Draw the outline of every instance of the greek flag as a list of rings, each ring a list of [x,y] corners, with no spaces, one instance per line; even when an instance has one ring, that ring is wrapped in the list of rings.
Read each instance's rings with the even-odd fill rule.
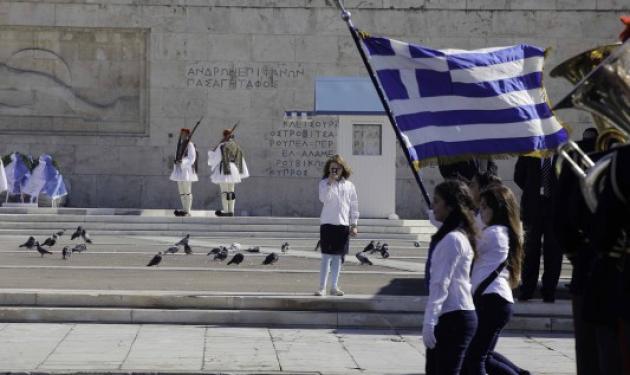
[[[538,150],[551,150],[567,141],[568,135],[555,118],[548,104],[542,81],[543,75],[544,49],[529,45],[520,45],[472,50],[436,50],[395,40],[362,35],[362,45],[395,119],[395,125],[401,133],[416,167],[420,167],[421,162],[439,157],[443,159],[502,154],[520,154]]]

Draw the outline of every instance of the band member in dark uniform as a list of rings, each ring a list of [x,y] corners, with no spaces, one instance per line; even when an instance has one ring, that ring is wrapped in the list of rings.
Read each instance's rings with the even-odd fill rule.
[[[544,302],[554,302],[561,269],[563,255],[558,245],[554,231],[552,211],[552,205],[557,178],[553,172],[553,159],[549,157],[543,158],[532,156],[520,156],[517,161],[514,174],[514,181],[522,191],[521,202],[521,216],[525,232],[525,255],[522,273],[522,284],[519,291],[518,300],[525,301],[531,299],[537,287],[540,264],[541,251],[544,259],[544,267],[541,293]]]

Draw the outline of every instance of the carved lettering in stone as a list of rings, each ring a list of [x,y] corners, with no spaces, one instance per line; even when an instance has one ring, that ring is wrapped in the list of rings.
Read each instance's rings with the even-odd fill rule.
[[[253,63],[246,65],[242,65],[231,63],[198,63],[186,67],[186,87],[195,88],[239,90],[268,89],[277,89],[281,82],[289,80],[296,80],[304,78],[304,67],[300,64],[257,64]]]
[[[337,117],[327,116],[315,116],[305,119],[298,117],[288,117],[284,120],[281,128],[273,130],[268,134],[267,140],[271,155],[272,164],[269,170],[269,176],[288,177],[321,177],[326,160],[335,154],[338,122]]]

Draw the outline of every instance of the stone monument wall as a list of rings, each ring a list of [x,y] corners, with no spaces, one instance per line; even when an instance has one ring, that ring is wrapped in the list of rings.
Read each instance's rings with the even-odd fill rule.
[[[172,208],[179,206],[176,185],[168,180],[179,128],[193,126],[201,116],[205,117],[194,138],[200,153],[200,181],[194,184],[194,209],[216,209],[220,205],[218,188],[210,183],[206,151],[217,144],[222,130],[238,122],[237,137],[245,151],[251,177],[237,188],[237,208],[253,215],[318,216],[320,207],[315,190],[324,159],[334,151],[337,117],[314,115],[303,119],[299,113],[314,109],[314,79],[319,76],[354,76],[367,75],[352,40],[332,1],[326,0],[102,0],[7,0],[0,2],[0,155],[19,150],[36,156],[47,151],[55,157],[70,185],[69,206]],[[621,0],[568,0],[546,1],[516,0],[346,0],[356,25],[365,31],[440,48],[473,48],[524,43],[550,47],[546,71],[570,56],[594,46],[615,41],[622,28],[618,19],[630,6]],[[397,213],[404,218],[422,218],[422,199],[400,149],[397,158]],[[573,127],[576,138],[590,122],[589,114],[564,110],[558,116]],[[545,81],[551,101],[560,99],[569,89],[569,83],[547,77]],[[429,192],[440,179],[435,167],[422,171]],[[513,160],[499,160],[502,178],[511,180]]]

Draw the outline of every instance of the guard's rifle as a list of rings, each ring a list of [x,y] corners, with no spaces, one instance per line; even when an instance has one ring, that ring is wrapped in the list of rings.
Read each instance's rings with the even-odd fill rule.
[[[180,163],[183,157],[183,156],[187,149],[190,140],[203,119],[203,115],[195,125],[192,130],[187,140],[178,144],[175,161],[175,163]]]
[[[230,132],[230,134],[234,134],[235,130],[239,124],[240,122],[240,120],[235,123]],[[222,142],[223,144],[223,139],[212,149],[215,150],[219,147],[219,146]]]

